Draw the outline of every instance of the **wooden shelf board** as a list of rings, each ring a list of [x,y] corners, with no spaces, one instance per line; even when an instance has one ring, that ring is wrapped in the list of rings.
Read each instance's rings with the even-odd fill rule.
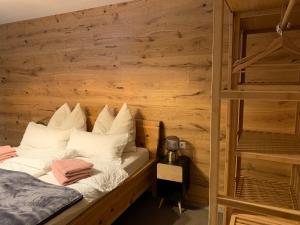
[[[269,161],[283,163],[289,164],[300,165],[300,155],[279,154],[266,154],[262,153],[244,152],[237,152],[237,156],[244,158],[252,159]]]
[[[236,151],[236,155],[245,158],[265,160],[284,163],[295,164],[300,165],[300,141],[295,135],[287,134],[283,134],[266,132],[248,131],[243,131],[239,139]]]
[[[230,90],[223,90],[221,96],[222,94],[222,98],[233,99],[259,99],[264,100],[283,101],[300,101],[300,92],[296,91],[250,91]]]
[[[289,83],[284,84],[280,83],[265,83],[261,82],[263,83],[251,83],[239,84],[237,88],[240,91],[300,91],[300,86],[299,84]]]
[[[265,71],[266,72],[270,72],[275,71],[273,72],[283,71],[287,72],[296,71],[300,71],[300,65],[299,63],[289,64],[277,64],[273,63],[275,64],[256,64],[252,65],[247,68],[246,67],[246,72],[255,72],[259,71],[261,72]]]
[[[283,2],[281,1],[283,0],[253,0],[249,1],[233,0],[226,0],[227,3],[230,9],[235,12],[253,11],[258,10],[263,10],[282,7]]]

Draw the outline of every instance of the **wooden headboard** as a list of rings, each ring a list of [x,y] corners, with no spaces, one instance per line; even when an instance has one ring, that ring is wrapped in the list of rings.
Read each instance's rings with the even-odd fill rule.
[[[136,120],[136,146],[139,147],[143,147],[147,148],[150,152],[150,158],[155,158],[157,157],[157,153],[159,142],[160,126],[160,122],[158,121],[140,120]]]

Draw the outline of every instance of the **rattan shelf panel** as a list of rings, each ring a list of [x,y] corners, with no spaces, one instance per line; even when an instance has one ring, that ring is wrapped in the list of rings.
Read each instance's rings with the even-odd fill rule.
[[[270,217],[256,215],[246,214],[236,214],[231,216],[230,225],[293,225],[300,224],[294,221],[284,220],[280,218]]]
[[[298,200],[297,199],[294,191],[288,183],[277,180],[273,180],[261,179],[255,177],[247,176],[241,176],[237,181],[236,198],[252,202],[284,208],[299,210]]]
[[[281,162],[283,163],[300,164],[300,141],[295,135],[274,133],[265,132],[249,131],[243,131],[240,137],[236,150],[236,154],[243,157],[250,158],[266,160]]]

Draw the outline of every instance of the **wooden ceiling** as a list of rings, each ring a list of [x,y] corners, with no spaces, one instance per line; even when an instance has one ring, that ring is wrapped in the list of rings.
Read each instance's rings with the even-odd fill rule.
[[[226,0],[227,3],[230,9],[235,12],[250,11],[261,10],[275,8],[279,8],[283,5],[288,3],[288,0]]]

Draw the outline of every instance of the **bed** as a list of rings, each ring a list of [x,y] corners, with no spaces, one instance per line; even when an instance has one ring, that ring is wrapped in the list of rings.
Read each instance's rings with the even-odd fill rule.
[[[46,223],[47,225],[62,224],[92,224],[90,225],[97,224],[106,225],[111,224],[143,193],[147,190],[154,188],[155,166],[158,145],[159,137],[159,132],[160,123],[156,121],[137,120],[136,129],[137,129],[136,138],[136,144],[139,149],[136,154],[140,154],[139,160],[132,161],[132,156],[127,158],[129,162],[124,164],[125,170],[129,173],[129,177],[124,182],[111,192],[99,196],[91,201],[84,199],[69,208]],[[47,178],[41,178],[41,180],[47,181]],[[146,155],[144,150],[147,149],[147,153]],[[132,162],[136,162],[133,166]]]
[[[69,143],[75,140],[85,146],[86,149],[92,149],[100,143],[92,140],[81,139],[86,133],[81,133],[72,139],[68,130],[46,129],[45,126],[29,122],[20,145],[16,149],[18,157],[14,157],[1,163],[1,167],[3,183],[1,187],[2,197],[1,214],[6,224],[17,223],[22,224],[27,223],[40,224],[111,224],[145,191],[153,186],[154,180],[156,159],[160,130],[160,123],[156,121],[136,120],[136,151],[123,152],[121,165],[115,165],[109,161],[100,160],[100,164],[96,161],[88,161],[93,159],[86,155],[77,156],[87,163],[94,164],[93,175],[86,179],[83,179],[64,188],[59,184],[54,170],[47,170],[54,160],[66,157],[71,151],[64,151],[60,145],[66,143],[69,136]],[[107,157],[101,154],[97,157]],[[16,212],[15,207],[21,209]],[[48,138],[44,139],[45,134]],[[79,132],[75,130],[71,132]]]

